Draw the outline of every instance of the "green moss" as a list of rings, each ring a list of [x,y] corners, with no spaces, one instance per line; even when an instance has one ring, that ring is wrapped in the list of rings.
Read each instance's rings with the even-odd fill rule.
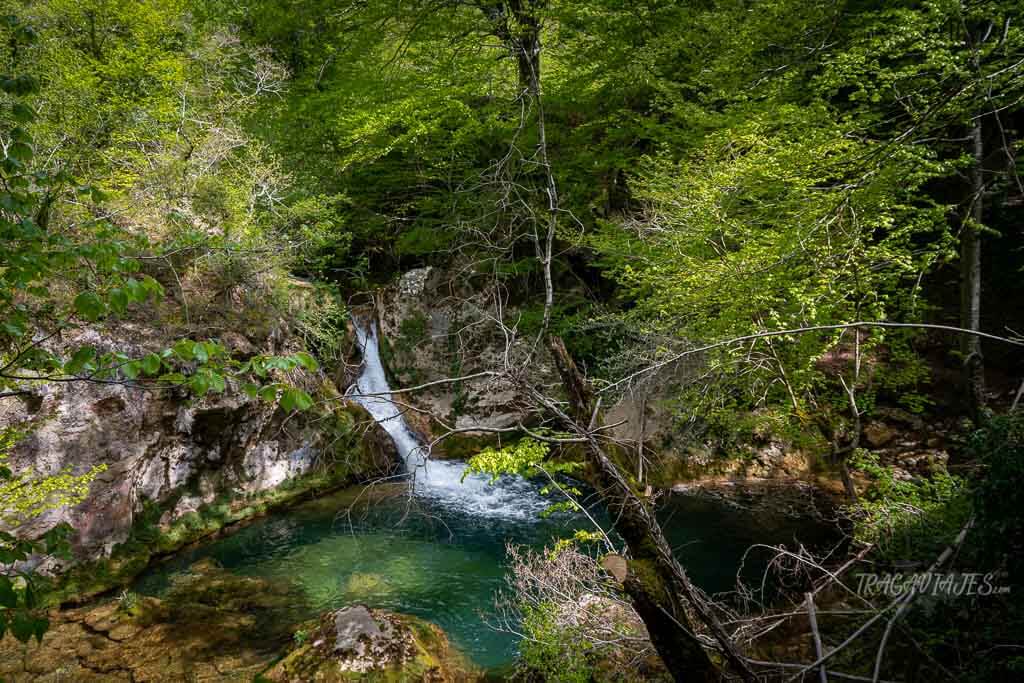
[[[488,447],[496,447],[499,442],[499,435],[491,433],[458,433],[450,436],[441,443],[441,456],[445,459],[466,460]]]
[[[653,598],[659,601],[667,601],[669,597],[665,582],[653,561],[644,559],[633,559],[629,561],[629,572],[645,589]]]
[[[428,680],[475,680],[478,676],[461,654],[451,647],[445,634],[434,625],[409,615],[391,614],[376,617],[387,619],[399,630],[406,629],[411,632],[414,654],[399,665],[388,668],[368,671],[364,673],[342,670],[329,647],[322,644],[334,642],[334,624],[333,613],[327,613],[318,619],[302,624],[296,632],[305,634],[302,638],[293,638],[292,650],[269,670],[264,672],[262,680],[315,680],[327,683],[341,683],[349,681],[366,681],[376,683],[398,683]]]
[[[173,508],[181,496],[175,497],[162,506],[149,501],[145,502],[141,512],[137,515],[128,539],[115,547],[109,557],[75,566],[55,580],[47,595],[47,604],[77,603],[128,583],[146,569],[153,559],[215,534],[230,526],[299,502],[314,492],[324,492],[337,489],[353,480],[354,469],[341,465],[296,478],[277,488],[246,498],[244,506],[224,495],[214,501],[182,516],[169,525],[163,526],[158,523],[165,511]]]

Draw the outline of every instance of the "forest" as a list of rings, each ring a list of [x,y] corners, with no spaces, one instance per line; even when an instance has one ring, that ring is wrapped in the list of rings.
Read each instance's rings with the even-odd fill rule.
[[[1015,162],[1024,149],[1024,5],[1014,0],[248,0],[0,0],[0,681],[822,681],[1011,681],[1024,679],[1024,178]]]

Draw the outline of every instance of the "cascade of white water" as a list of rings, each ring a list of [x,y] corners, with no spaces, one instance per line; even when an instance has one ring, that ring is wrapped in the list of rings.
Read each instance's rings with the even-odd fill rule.
[[[414,491],[417,496],[431,499],[447,507],[472,513],[505,518],[533,519],[553,501],[541,495],[536,485],[518,477],[504,477],[492,484],[489,477],[482,475],[463,476],[466,465],[463,461],[429,459],[425,448],[409,428],[403,417],[405,407],[393,399],[379,354],[379,344],[375,326],[356,323],[357,341],[363,352],[362,370],[350,394],[355,401],[364,407],[392,438],[408,472],[412,475]]]
[[[353,392],[354,399],[363,406],[394,440],[400,456],[405,463],[408,471],[413,472],[425,462],[423,449],[402,416],[402,406],[391,398],[391,392],[379,354],[379,345],[375,328],[363,329],[360,325],[356,325],[357,341],[363,353],[363,364]]]

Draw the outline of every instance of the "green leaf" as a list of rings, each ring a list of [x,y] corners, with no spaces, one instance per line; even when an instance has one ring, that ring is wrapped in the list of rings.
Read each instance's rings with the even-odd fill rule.
[[[205,372],[198,372],[189,379],[189,387],[194,393],[201,397],[208,393],[211,384],[209,374]]]
[[[9,577],[4,575],[0,575],[0,606],[8,608],[15,608],[18,603],[18,596]]]
[[[226,380],[220,373],[214,372],[210,372],[209,379],[210,377],[210,386],[211,390],[217,393],[223,392],[226,388]]]
[[[14,614],[14,617],[9,626],[12,634],[22,643],[27,643],[36,632],[36,621],[28,614],[20,611]]]
[[[148,375],[153,375],[160,371],[162,364],[162,359],[157,353],[150,353],[141,360],[141,370]]]
[[[29,106],[21,102],[15,102],[12,106],[12,116],[14,120],[20,123],[25,123],[33,121],[36,116],[36,112]]]
[[[122,314],[126,311],[129,303],[129,295],[123,288],[114,288],[109,291],[108,296],[111,308],[117,313]]]
[[[129,380],[133,380],[137,378],[139,374],[141,366],[140,361],[131,361],[123,364],[119,368],[122,375]]]
[[[147,297],[147,292],[144,286],[139,281],[134,278],[128,278],[125,283],[124,288],[130,300],[136,303],[145,301]]]
[[[196,343],[187,339],[182,339],[175,343],[172,348],[174,355],[187,362],[194,359]]]
[[[31,160],[33,153],[32,147],[24,142],[15,142],[9,146],[7,152],[8,158],[14,159],[22,163],[26,163]]]
[[[306,410],[312,407],[313,401],[311,397],[305,392],[294,388],[290,388],[285,390],[282,395],[280,405],[285,411],[300,410]]]
[[[41,643],[43,637],[49,629],[50,623],[46,617],[41,617],[34,620],[34,634],[38,643]]]
[[[96,357],[97,352],[95,348],[90,346],[86,346],[77,350],[70,360],[64,364],[64,373],[71,375],[77,375],[89,365]]]
[[[30,94],[36,90],[37,86],[36,80],[32,76],[26,75],[20,75],[13,78],[3,78],[0,82],[0,89],[10,94],[18,96],[22,96]]]
[[[261,357],[253,357],[249,362],[252,371],[257,377],[262,378],[266,377],[267,373],[265,359]]]
[[[71,559],[71,549],[70,538],[73,533],[72,527],[66,523],[61,523],[51,529],[43,534],[42,539],[46,553],[52,555],[66,559]]]
[[[260,389],[258,394],[261,399],[269,403],[276,401],[278,390],[276,385],[268,385]]]
[[[313,356],[305,352],[298,352],[294,354],[300,365],[311,372],[315,372],[319,369],[319,365]]]
[[[29,609],[35,609],[37,605],[36,593],[30,579],[26,575],[26,583],[24,593],[24,598],[25,606]]]
[[[24,322],[17,320],[7,320],[0,323],[0,327],[11,337],[18,338],[23,337],[26,331]]]
[[[27,554],[21,550],[16,548],[12,549],[8,548],[0,548],[0,564],[9,564],[27,559]]]
[[[164,297],[164,289],[160,283],[150,276],[146,276],[143,276],[141,283],[143,288],[147,295],[155,299]]]
[[[102,316],[106,309],[105,305],[96,293],[92,292],[83,292],[76,297],[73,304],[76,312],[88,321],[96,321]]]

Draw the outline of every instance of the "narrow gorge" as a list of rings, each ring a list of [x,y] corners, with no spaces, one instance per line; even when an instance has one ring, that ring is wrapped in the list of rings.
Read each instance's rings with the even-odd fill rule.
[[[1018,0],[708,0],[700,3],[647,0],[5,0],[0,15],[0,681],[122,681],[642,683],[647,681],[1004,682],[1024,673],[1024,234],[1024,8]]]

